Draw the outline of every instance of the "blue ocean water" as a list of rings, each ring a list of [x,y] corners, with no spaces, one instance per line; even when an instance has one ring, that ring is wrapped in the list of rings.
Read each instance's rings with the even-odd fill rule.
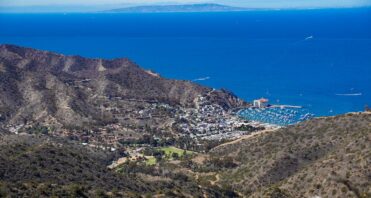
[[[367,103],[371,106],[371,8],[351,9],[303,10],[235,12],[227,13],[171,13],[135,14],[0,14],[0,43],[14,44],[72,55],[81,55],[87,57],[101,57],[105,58],[128,57],[146,69],[150,69],[168,78],[191,80],[204,85],[216,88],[226,88],[248,101],[265,96],[274,104],[302,105],[305,110],[318,116],[333,115],[353,111],[361,111]]]

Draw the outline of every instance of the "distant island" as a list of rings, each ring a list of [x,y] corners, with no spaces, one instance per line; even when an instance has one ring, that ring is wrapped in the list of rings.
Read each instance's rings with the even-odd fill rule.
[[[235,7],[217,4],[185,4],[181,5],[159,5],[139,6],[122,8],[109,10],[105,12],[116,12],[123,13],[121,12],[130,13],[138,12],[143,13],[147,13],[168,12],[215,12],[236,11],[243,11],[247,10],[247,8]]]

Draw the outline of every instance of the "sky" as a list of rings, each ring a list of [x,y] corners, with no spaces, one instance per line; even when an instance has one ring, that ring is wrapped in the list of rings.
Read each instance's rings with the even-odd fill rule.
[[[217,3],[226,5],[253,8],[271,8],[275,9],[280,8],[328,8],[351,7],[371,6],[371,0],[63,0],[59,1],[53,0],[0,0],[0,11],[3,11],[28,7],[37,9],[43,8],[47,10],[49,8],[62,8],[68,10],[100,9],[126,7],[130,6],[143,5],[180,4],[203,3]]]

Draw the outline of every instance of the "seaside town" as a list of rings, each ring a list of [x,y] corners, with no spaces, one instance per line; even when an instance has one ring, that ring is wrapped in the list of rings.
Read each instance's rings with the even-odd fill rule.
[[[227,111],[217,104],[211,104],[206,100],[204,96],[199,96],[195,101],[196,107],[192,108],[188,108],[161,103],[154,101],[144,101],[125,99],[118,97],[110,97],[110,106],[104,103],[108,98],[102,98],[96,101],[101,108],[102,118],[106,116],[115,118],[116,122],[88,129],[58,128],[51,123],[50,125],[41,125],[32,121],[24,124],[12,125],[7,125],[3,127],[13,133],[18,133],[34,131],[55,136],[67,137],[68,139],[79,141],[86,145],[114,150],[122,146],[122,142],[126,142],[139,139],[145,134],[150,134],[155,138],[160,139],[164,137],[189,137],[196,140],[230,140],[237,139],[252,132],[260,131],[266,129],[273,129],[280,128],[280,125],[268,122],[260,121],[258,116],[266,118],[275,116],[282,121],[288,120],[290,117],[296,115],[294,109],[300,109],[300,106],[280,105],[270,105],[268,99],[262,98],[254,100],[249,108],[242,109],[238,111]],[[270,109],[277,109],[289,112],[284,115],[280,115],[277,113],[272,113]],[[246,112],[256,117],[249,119]],[[268,111],[267,116],[262,113],[263,110]]]
[[[259,130],[278,128],[279,126],[272,124],[247,120],[239,116],[238,112],[227,111],[217,104],[209,104],[204,96],[199,96],[195,102],[197,104],[195,108],[187,108],[151,101],[146,101],[130,100],[117,97],[110,98],[110,106],[103,103],[108,99],[97,100],[102,112],[102,117],[107,116],[113,117],[118,122],[91,128],[90,129],[58,128],[51,121],[49,125],[42,125],[37,123],[31,122],[15,125],[8,125],[4,127],[13,133],[24,133],[35,132],[47,134],[54,136],[66,137],[72,140],[78,141],[85,145],[103,148],[113,151],[122,146],[122,142],[128,142],[140,139],[145,134],[150,134],[155,138],[160,139],[166,137],[189,137],[196,140],[232,140]],[[253,108],[266,108],[268,100],[264,99],[253,103]],[[130,109],[126,107],[135,107]]]
[[[276,129],[280,127],[272,124],[248,120],[239,116],[238,112],[228,111],[224,110],[221,106],[209,103],[203,96],[199,96],[195,102],[196,106],[187,108],[151,101],[147,101],[129,100],[118,97],[112,97],[110,100],[110,105],[105,105],[104,100],[97,101],[100,107],[103,116],[112,116],[118,122],[90,128],[89,129],[79,128],[57,128],[51,121],[49,125],[32,122],[16,125],[6,125],[5,128],[12,133],[21,135],[29,133],[49,135],[59,137],[63,137],[88,147],[111,152],[119,153],[119,157],[114,160],[108,167],[112,169],[128,161],[143,162],[149,165],[154,164],[162,159],[173,160],[193,152],[189,150],[190,146],[182,145],[182,143],[176,143],[178,139],[185,139],[187,143],[197,147],[206,142],[219,141],[223,142],[237,139],[249,134],[265,130]],[[255,104],[252,108],[265,108],[268,100]],[[160,156],[156,160],[156,154]],[[131,109],[126,107],[134,107]]]
[[[268,130],[274,130],[280,128],[282,123],[274,120],[284,121],[285,125],[295,114],[294,110],[303,108],[299,106],[269,104],[269,100],[265,98],[256,99],[243,108],[226,110],[218,104],[210,102],[207,97],[211,93],[197,96],[193,101],[195,105],[191,107],[186,107],[178,105],[172,105],[154,100],[141,100],[112,95],[98,95],[90,89],[86,89],[88,94],[94,99],[90,101],[97,109],[99,123],[92,123],[88,120],[83,122],[84,127],[64,127],[52,117],[48,118],[48,122],[40,123],[33,121],[28,121],[18,124],[9,124],[3,127],[12,133],[19,134],[34,133],[66,138],[88,147],[107,151],[120,153],[119,157],[108,168],[113,168],[128,161],[142,161],[148,164],[156,163],[155,154],[160,152],[162,156],[168,159],[175,159],[180,156],[197,148],[208,142],[223,142],[235,140],[250,134]],[[67,81],[66,85],[78,89],[84,89],[89,86],[90,78],[77,81]],[[275,110],[284,111],[282,116]]]

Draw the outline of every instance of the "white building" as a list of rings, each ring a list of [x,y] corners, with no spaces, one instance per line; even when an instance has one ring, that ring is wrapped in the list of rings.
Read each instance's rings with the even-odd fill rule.
[[[253,106],[257,108],[263,108],[267,107],[268,103],[269,100],[264,98],[261,98],[253,101]]]

